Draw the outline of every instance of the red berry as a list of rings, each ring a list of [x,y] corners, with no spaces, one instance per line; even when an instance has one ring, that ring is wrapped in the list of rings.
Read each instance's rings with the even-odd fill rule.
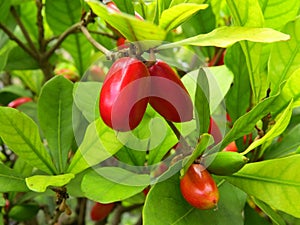
[[[221,140],[222,142],[222,134],[218,126],[212,117],[210,119],[210,124],[209,128],[208,133],[212,135],[214,139],[215,143],[216,144],[220,142]]]
[[[100,99],[99,103],[100,113],[103,120],[108,126],[118,131],[128,131],[137,127],[141,121],[145,112],[149,99],[150,83],[148,70],[144,63],[134,58],[125,57],[119,59],[113,63],[104,81],[100,94]]]
[[[27,102],[31,102],[32,100],[31,98],[27,97],[21,97],[19,98],[18,98],[14,100],[8,104],[8,107],[15,108],[16,108],[23,104]]]
[[[226,146],[223,150],[223,151],[232,152],[238,152],[238,149],[236,145],[235,141],[232,142]]]
[[[161,115],[167,120],[174,122],[184,122],[192,120],[193,116],[193,104],[189,95],[186,89],[181,81],[179,77],[169,65],[162,61],[158,61],[149,68],[151,79],[151,94],[149,102],[152,107]]]
[[[199,209],[211,209],[216,207],[219,200],[219,194],[217,186],[215,182],[207,170],[200,164],[192,164],[186,173],[183,177],[180,182],[180,189],[183,196],[188,203],[193,206]]]
[[[76,72],[68,68],[61,68],[63,69],[59,69],[55,70],[55,75],[59,75],[63,76],[67,79],[73,82],[74,82],[78,81],[80,77],[79,76]]]
[[[117,45],[119,50],[122,49],[126,48],[128,46],[124,45],[126,44],[126,38],[122,37],[119,37],[117,40]]]
[[[93,221],[100,221],[106,218],[112,210],[114,208],[115,204],[115,203],[104,204],[97,202],[93,205],[93,206],[90,213],[90,216]]]

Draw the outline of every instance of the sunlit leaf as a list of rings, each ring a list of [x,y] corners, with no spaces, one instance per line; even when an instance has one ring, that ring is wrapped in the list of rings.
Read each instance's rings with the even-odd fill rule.
[[[169,31],[179,26],[180,25],[200,10],[206,9],[209,6],[206,4],[201,4],[203,5],[198,4],[188,3],[182,3],[184,4],[179,4],[172,7],[163,11],[159,20],[159,26],[167,31]]]
[[[50,80],[44,85],[39,98],[38,105],[38,112],[39,122],[49,146],[51,154],[59,172],[62,173],[66,167],[68,156],[69,151],[73,142],[72,112],[73,99],[72,96],[73,86],[71,82],[62,76],[57,76]]]
[[[299,218],[300,216],[300,206],[297,201],[300,197],[300,178],[297,172],[300,168],[299,159],[300,161],[300,155],[295,155],[289,157],[252,163],[245,165],[241,170],[230,177],[226,178],[229,182],[245,191],[247,193],[263,201],[276,209],[287,213]]]
[[[26,178],[26,184],[29,189],[36,192],[45,192],[48,186],[57,187],[61,187],[65,185],[70,182],[70,180],[74,178],[74,174],[68,173],[70,174],[65,174],[53,176],[41,175],[37,175]]]
[[[20,157],[30,164],[47,173],[52,174],[56,174],[56,169],[53,163],[49,154],[43,145],[40,137],[38,128],[36,124],[27,116],[23,113],[15,109],[10,108],[6,107],[0,107],[0,135],[8,147],[16,153]]]
[[[269,43],[279,41],[284,41],[289,39],[289,35],[284,34],[275,30],[268,28],[259,28],[241,27],[235,26],[229,27],[225,26],[223,27],[217,28],[211,32],[206,34],[202,34],[176,42],[169,44],[162,45],[157,49],[162,49],[171,48],[180,45],[184,45],[207,46],[214,46],[221,47],[225,48],[230,46],[237,42],[241,41],[246,40],[254,42],[258,42]]]

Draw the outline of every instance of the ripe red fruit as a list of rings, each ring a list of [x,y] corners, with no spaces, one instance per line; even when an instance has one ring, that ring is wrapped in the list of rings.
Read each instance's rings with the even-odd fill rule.
[[[183,177],[180,182],[180,189],[183,196],[188,203],[193,206],[199,209],[210,209],[215,208],[219,200],[219,194],[217,186],[215,182],[207,170],[200,164],[192,164],[186,173]]]
[[[108,126],[118,131],[128,131],[136,128],[141,121],[145,112],[149,99],[150,86],[149,73],[147,68],[144,63],[136,59],[127,57],[123,57],[114,62],[105,78],[100,94],[100,99],[99,103],[100,113],[103,120]]]
[[[106,218],[112,210],[114,208],[115,204],[115,203],[104,204],[97,202],[93,205],[93,206],[90,213],[90,216],[93,221],[100,221]]]
[[[238,152],[238,149],[236,145],[235,141],[232,142],[226,146],[223,150],[223,151],[232,152]]]
[[[16,108],[21,105],[27,102],[31,102],[32,100],[31,98],[27,97],[21,97],[19,98],[18,98],[12,101],[8,104],[8,107],[15,108]]]
[[[162,61],[158,61],[149,68],[151,79],[151,95],[149,101],[150,105],[161,115],[167,120],[174,122],[184,122],[192,120],[193,116],[193,104],[189,95],[186,89],[181,81],[179,77],[169,65]]]
[[[126,38],[122,37],[119,37],[117,40],[117,45],[119,50],[122,49],[126,48],[125,42],[126,44]]]
[[[208,133],[212,135],[214,139],[215,143],[216,144],[222,141],[222,134],[218,126],[212,117],[210,119],[210,124],[209,128]]]

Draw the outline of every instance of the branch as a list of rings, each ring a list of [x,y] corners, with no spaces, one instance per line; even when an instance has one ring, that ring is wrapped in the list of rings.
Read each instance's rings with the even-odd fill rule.
[[[135,209],[139,208],[143,206],[143,204],[139,204],[130,206],[129,207],[125,207],[120,204],[120,205],[117,206],[114,212],[114,216],[112,220],[110,225],[118,225],[120,223],[122,214],[125,212],[131,211]]]
[[[36,59],[36,55],[35,52],[34,52],[29,48],[17,37],[4,25],[1,22],[0,25],[0,29],[2,29],[6,34],[9,38],[10,40],[15,41],[18,45],[19,46],[32,57],[35,59]]]
[[[89,33],[97,34],[100,35],[105,36],[112,39],[116,40],[119,38],[116,36],[112,35],[108,33],[97,31],[89,30]]]
[[[83,21],[79,21],[81,22],[76,23],[67,29],[58,37],[57,41],[46,53],[44,57],[45,57],[45,59],[51,58],[49,57],[54,53],[56,49],[58,49],[62,42],[71,34],[76,32],[80,28],[83,23]]]
[[[43,17],[42,12],[43,8],[43,4],[42,0],[36,0],[37,12],[37,19],[38,35],[38,39],[40,50],[41,52],[45,52],[46,48],[45,48],[44,31]]]
[[[91,35],[85,26],[80,26],[81,30],[91,44],[96,47],[96,48],[102,52],[107,56],[108,56],[112,53],[102,45],[97,42]]]
[[[22,32],[25,38],[28,43],[29,47],[32,49],[35,56],[34,58],[36,59],[38,58],[37,55],[37,50],[31,38],[30,37],[30,36],[24,25],[20,19],[18,13],[17,13],[15,8],[11,6],[10,11],[16,21]]]

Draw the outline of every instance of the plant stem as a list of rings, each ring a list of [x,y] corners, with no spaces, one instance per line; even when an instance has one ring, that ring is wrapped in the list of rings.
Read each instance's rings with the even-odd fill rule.
[[[34,56],[33,58],[37,59],[38,57],[37,50],[30,36],[21,20],[19,16],[14,7],[12,7],[11,6],[10,11],[16,21],[22,32],[29,46],[33,51]]]
[[[99,50],[105,54],[106,56],[110,56],[111,52],[102,45],[97,42],[91,35],[85,26],[80,26],[80,28],[82,32],[90,43],[94,46]]]
[[[135,209],[139,208],[143,206],[143,204],[139,204],[130,206],[129,207],[125,207],[120,204],[115,208],[115,215],[110,225],[118,225],[120,223],[122,214],[125,212],[131,211]]]
[[[20,47],[26,52],[33,58],[36,59],[36,55],[35,52],[34,52],[29,48],[18,38],[14,35],[14,33],[9,30],[4,24],[0,23],[0,29],[4,31],[4,33],[8,36],[10,40],[15,41],[18,45]]]
[[[38,40],[40,52],[45,52],[46,50],[46,42],[44,36],[44,28],[42,11],[43,9],[43,4],[42,0],[36,0],[37,12],[37,18],[38,36]]]

